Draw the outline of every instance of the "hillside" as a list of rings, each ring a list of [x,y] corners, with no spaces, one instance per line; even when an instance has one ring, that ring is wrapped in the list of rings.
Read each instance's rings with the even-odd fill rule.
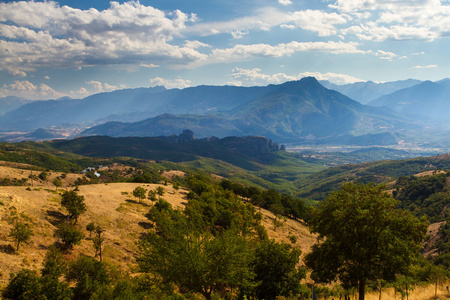
[[[73,259],[81,253],[94,257],[94,250],[88,232],[84,229],[88,223],[94,222],[106,230],[104,234],[105,239],[103,251],[104,260],[116,264],[121,270],[133,273],[136,272],[135,259],[137,248],[135,241],[151,227],[149,220],[144,216],[151,207],[151,201],[145,200],[140,205],[136,198],[132,196],[132,192],[137,186],[141,186],[148,190],[160,186],[164,188],[166,192],[164,198],[175,207],[183,208],[186,204],[186,198],[187,190],[183,188],[177,190],[171,185],[126,183],[110,183],[79,186],[79,194],[85,197],[87,212],[80,217],[78,226],[83,229],[85,237],[80,246],[76,246],[65,258]],[[2,267],[2,273],[0,279],[0,287],[8,281],[10,272],[17,272],[24,267],[34,270],[40,269],[48,247],[54,243],[56,239],[52,236],[57,222],[65,219],[66,211],[61,207],[59,194],[63,189],[55,193],[55,188],[50,182],[54,178],[62,173],[51,172],[48,181],[36,183],[31,191],[26,190],[27,186],[13,187],[0,186],[0,212],[1,218],[0,225],[2,229],[0,239],[0,263]],[[316,239],[303,224],[287,218],[281,227],[274,227],[273,223],[274,215],[263,209],[258,209],[263,215],[262,223],[267,230],[270,238],[290,243],[289,236],[294,234],[298,239],[294,246],[302,250],[303,254],[307,252]],[[8,246],[12,242],[7,236],[15,218],[32,223],[35,234],[28,245],[23,245],[17,253],[8,253]],[[29,173],[26,171],[10,167],[0,166],[0,177],[23,177]],[[82,175],[68,174],[63,183],[63,188]]]

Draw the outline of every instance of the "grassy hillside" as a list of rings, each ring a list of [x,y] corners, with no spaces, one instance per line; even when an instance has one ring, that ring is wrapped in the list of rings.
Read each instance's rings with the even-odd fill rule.
[[[54,244],[56,240],[53,236],[56,224],[66,219],[67,212],[61,206],[61,193],[81,175],[69,174],[63,180],[63,185],[57,192],[51,181],[62,174],[58,172],[51,172],[47,181],[35,182],[30,191],[26,186],[0,186],[0,225],[2,229],[0,239],[0,263],[2,267],[0,279],[0,286],[4,285],[9,279],[8,273],[12,272],[16,273],[23,268],[37,270],[41,268],[44,257],[50,245]],[[85,228],[91,221],[99,225],[105,230],[104,235],[105,239],[103,251],[104,260],[112,263],[118,266],[120,270],[132,273],[137,272],[135,257],[137,253],[137,246],[135,242],[153,225],[145,216],[153,203],[148,199],[139,204],[137,197],[133,197],[132,192],[136,187],[140,186],[148,190],[163,187],[165,191],[164,198],[175,208],[184,208],[188,201],[186,197],[188,191],[183,188],[176,190],[172,185],[128,183],[108,183],[79,186],[79,195],[84,196],[87,207],[86,213],[81,215],[77,226],[84,232],[85,236],[81,244],[67,254],[65,258],[72,260],[81,253],[94,257],[94,250],[91,238]],[[315,241],[315,237],[311,235],[305,225],[297,221],[286,219],[276,227],[273,221],[276,217],[270,212],[263,209],[258,209],[262,214],[262,223],[267,230],[269,237],[281,241],[291,243],[289,236],[295,235],[298,239],[293,245],[306,253]],[[23,245],[19,251],[11,250],[12,241],[8,234],[16,220],[24,221],[32,224],[34,234],[29,244]],[[25,170],[10,167],[0,166],[0,178],[18,178],[25,177],[30,173]],[[167,176],[174,175],[168,172]],[[180,175],[183,173],[174,173]]]

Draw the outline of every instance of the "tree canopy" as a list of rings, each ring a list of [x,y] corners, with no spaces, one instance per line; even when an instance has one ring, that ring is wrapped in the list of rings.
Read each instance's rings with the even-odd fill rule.
[[[71,190],[73,191],[65,191],[62,195],[61,205],[66,208],[69,214],[70,218],[74,220],[74,223],[76,223],[78,219],[78,217],[86,211],[86,206],[84,202],[84,196],[78,195],[75,191]]]
[[[326,200],[322,202],[310,221],[311,231],[319,234],[318,243],[313,246],[312,252],[306,256],[306,265],[313,270],[312,275],[313,279],[320,282],[330,282],[338,278],[346,287],[358,286],[360,300],[364,300],[365,285],[368,280],[381,279],[389,281],[395,280],[395,275],[405,273],[418,254],[427,230],[427,221],[423,218],[419,220],[410,213],[397,208],[398,202],[385,192],[382,186],[366,185],[355,183],[346,183],[341,186],[341,189],[331,194]]]

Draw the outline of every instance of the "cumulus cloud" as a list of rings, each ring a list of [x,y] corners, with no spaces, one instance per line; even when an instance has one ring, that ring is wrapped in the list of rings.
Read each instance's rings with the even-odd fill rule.
[[[18,80],[13,83],[9,84],[4,84],[0,89],[0,94],[2,97],[9,96],[15,96],[25,98],[31,100],[44,100],[60,98],[67,95],[56,91],[47,85],[43,84],[36,85],[26,80],[24,81],[18,81]]]
[[[26,77],[27,75],[24,71],[16,69],[8,68],[7,69],[9,74],[16,77]]]
[[[314,77],[319,80],[327,80],[336,84],[343,84],[359,82],[364,81],[364,80],[345,74],[312,72],[306,72],[300,73],[296,75],[288,75],[284,73],[278,73],[270,75],[268,74],[263,74],[261,69],[257,68],[251,69],[233,68],[231,75],[232,81],[227,83],[231,85],[246,86],[260,85],[277,84],[283,83],[289,81],[298,80],[305,77]]]
[[[347,33],[355,33],[357,37],[363,40],[379,41],[390,40],[403,40],[414,39],[431,41],[440,37],[445,37],[450,30],[450,4],[437,0],[338,0],[328,6],[344,15],[351,16],[357,24],[348,28],[342,30]]]
[[[176,88],[186,88],[191,86],[191,82],[192,81],[179,78],[173,79],[167,79],[159,77],[149,79],[151,87],[152,86],[163,86],[169,89]]]
[[[337,30],[334,25],[339,24],[343,24],[347,22],[347,21],[343,16],[336,13],[327,13],[322,11],[316,10],[306,10],[302,11],[293,12],[290,17],[293,23],[298,27],[308,30],[317,32],[319,36],[329,36],[337,34]]]
[[[89,96],[91,93],[86,88],[82,87],[80,89],[76,91],[72,91],[72,89],[69,93],[70,97],[75,98],[83,98]]]
[[[246,45],[238,44],[231,48],[221,49],[214,49],[212,53],[205,63],[220,62],[230,62],[241,61],[256,57],[279,57],[288,56],[298,52],[322,52],[336,54],[351,53],[358,54],[370,53],[370,52],[361,50],[357,48],[358,44],[353,42],[349,43],[339,42],[295,42],[285,43],[272,46],[267,44],[254,44]]]
[[[99,93],[102,92],[110,92],[115,90],[127,88],[126,87],[125,85],[121,85],[117,86],[108,84],[109,83],[104,83],[97,81],[92,80],[85,83],[93,87],[95,91]]]
[[[196,16],[178,11],[168,14],[152,7],[143,5],[136,1],[132,1],[121,4],[113,1],[108,9],[101,11],[92,8],[88,10],[75,9],[67,6],[60,7],[56,2],[49,1],[43,2],[22,2],[0,3],[0,37],[5,38],[0,40],[0,69],[11,68],[15,69],[47,67],[78,67],[107,64],[134,64],[143,61],[150,61],[155,64],[162,62],[181,65],[199,59],[204,56],[193,48],[171,44],[172,40],[185,28],[187,23],[197,21]]]

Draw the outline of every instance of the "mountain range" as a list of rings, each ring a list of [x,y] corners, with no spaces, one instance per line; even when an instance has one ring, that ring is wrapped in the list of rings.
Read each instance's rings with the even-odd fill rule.
[[[304,139],[326,138],[330,137],[350,134],[355,135],[361,135],[386,132],[398,128],[408,128],[415,125],[411,122],[402,119],[383,110],[363,105],[335,91],[327,89],[320,84],[315,78],[310,77],[297,81],[288,82],[280,85],[272,85],[264,88],[265,93],[261,94],[246,102],[227,111],[212,113],[205,115],[181,115],[165,114],[134,123],[109,122],[87,129],[80,135],[105,135],[118,137],[131,136],[148,136],[169,135],[187,128],[193,131],[201,137],[212,136],[223,137],[231,135],[262,135],[275,140],[286,142],[292,142]]]
[[[441,120],[445,119],[450,79],[437,82],[422,82],[414,79],[385,83],[368,82],[337,86],[325,81],[319,83],[315,78],[310,77],[281,84],[255,87],[219,86],[201,86],[182,89],[168,89],[161,87],[129,89],[97,94],[81,99],[64,99],[30,102],[0,116],[0,128],[4,131],[26,131],[27,136],[23,135],[23,139],[35,139],[34,136],[43,136],[28,133],[43,127],[49,132],[43,139],[59,136],[52,133],[51,127],[63,124],[67,127],[71,124],[86,129],[79,135],[106,135],[115,137],[134,136],[157,136],[174,134],[186,129],[192,130],[200,137],[214,136],[218,137],[260,135],[282,142],[301,143],[313,141],[344,141],[348,143],[367,143],[373,146],[372,137],[395,144],[398,140],[422,130],[426,125],[417,120],[424,120],[431,115],[438,115]],[[75,137],[74,133],[64,137]],[[349,95],[361,101],[354,101]]]

